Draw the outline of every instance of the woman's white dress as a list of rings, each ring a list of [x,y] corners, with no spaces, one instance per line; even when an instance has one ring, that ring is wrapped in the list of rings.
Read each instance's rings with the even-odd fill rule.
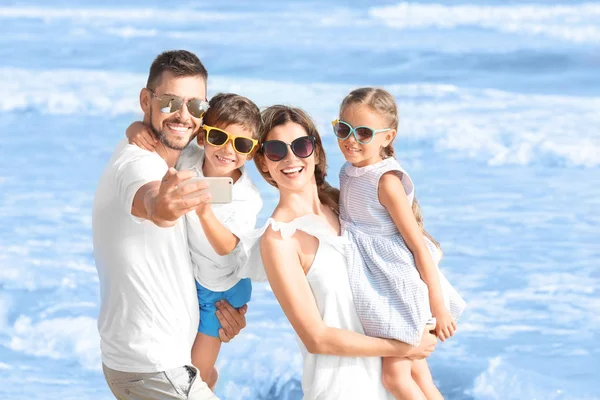
[[[306,276],[322,319],[327,326],[365,334],[357,313],[349,281],[347,264],[345,253],[346,239],[333,233],[320,218],[314,215],[307,215],[284,224],[269,218],[264,228],[259,230],[260,236],[270,225],[274,231],[279,231],[284,238],[292,236],[298,229],[318,239],[319,245],[315,258]],[[298,338],[298,342],[304,361],[302,380],[302,387],[304,394],[304,400],[389,400],[394,398],[383,388],[381,378],[381,357],[347,357],[312,354],[308,352],[302,341]],[[251,272],[246,270],[246,276],[257,277],[256,259]]]

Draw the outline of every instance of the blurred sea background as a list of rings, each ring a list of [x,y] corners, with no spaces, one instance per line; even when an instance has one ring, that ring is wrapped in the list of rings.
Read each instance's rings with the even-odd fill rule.
[[[315,118],[327,145],[330,181],[336,185],[343,160],[328,122],[337,116],[340,101],[353,88],[369,85],[383,86],[395,95],[401,112],[401,126],[395,145],[399,160],[412,175],[429,230],[442,244],[445,254],[441,267],[469,304],[455,337],[439,346],[429,360],[434,377],[446,399],[600,399],[600,267],[600,1],[484,0],[399,2],[382,0],[263,1],[206,1],[76,0],[1,0],[0,5],[0,375],[0,399],[112,399],[102,375],[96,319],[99,308],[99,286],[92,253],[91,206],[99,175],[128,124],[142,116],[137,99],[153,58],[163,50],[181,48],[196,52],[209,70],[209,96],[226,90],[248,96],[261,107],[281,103],[303,107]],[[256,284],[248,315],[248,328],[222,350],[217,394],[224,399],[300,399],[301,359],[293,332],[267,284]],[[265,205],[258,223],[265,222],[276,202],[278,194],[261,179],[252,165],[251,174],[264,193]]]

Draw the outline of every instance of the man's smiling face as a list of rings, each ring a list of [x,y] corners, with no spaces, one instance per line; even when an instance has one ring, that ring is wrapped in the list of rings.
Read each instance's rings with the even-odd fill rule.
[[[152,130],[155,135],[166,147],[176,150],[182,150],[192,139],[201,127],[202,119],[193,117],[189,112],[187,105],[187,101],[194,98],[204,100],[206,97],[206,83],[202,76],[189,76],[177,77],[168,71],[162,73],[159,85],[153,91],[155,96],[150,91],[146,90],[149,105],[146,117],[149,121]],[[184,103],[180,109],[172,113],[164,113],[160,111],[159,101],[156,97],[168,96],[173,95],[178,96],[184,99]]]

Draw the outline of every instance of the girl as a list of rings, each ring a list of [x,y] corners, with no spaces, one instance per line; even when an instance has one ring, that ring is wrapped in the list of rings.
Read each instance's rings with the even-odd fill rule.
[[[386,400],[390,398],[381,381],[381,356],[424,358],[434,349],[436,338],[426,331],[416,347],[394,340],[365,336],[352,298],[344,249],[346,240],[340,236],[340,225],[337,212],[339,192],[326,183],[326,158],[320,137],[311,119],[300,109],[273,105],[262,112],[263,123],[259,140],[259,149],[255,157],[257,167],[267,182],[279,189],[279,201],[271,217],[261,232],[260,253],[271,288],[297,334],[304,361],[302,385],[305,400]]]
[[[411,179],[394,157],[392,144],[398,125],[397,107],[391,94],[381,89],[363,88],[352,91],[341,103],[339,119],[332,122],[341,152],[347,161],[340,172],[340,218],[343,230],[352,244],[346,248],[351,286],[357,311],[367,335],[395,339],[414,345],[418,344],[426,324],[435,323],[435,334],[443,341],[453,335],[456,328],[455,322],[463,311],[465,303],[439,272],[436,265],[441,257],[440,245],[424,230],[422,216],[414,194],[414,187]],[[438,399],[443,398],[434,383],[425,360],[412,361],[407,358],[388,357],[383,359],[382,384],[398,399]]]

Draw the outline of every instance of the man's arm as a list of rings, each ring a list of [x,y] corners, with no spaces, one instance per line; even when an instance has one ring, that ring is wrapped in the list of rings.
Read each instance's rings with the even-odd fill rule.
[[[172,226],[176,223],[177,219],[188,212],[193,210],[210,199],[209,194],[202,194],[196,197],[186,198],[188,194],[200,191],[206,189],[207,184],[203,182],[183,183],[188,179],[194,176],[194,171],[183,171],[179,172],[171,167],[164,176],[162,181],[156,181],[150,182],[142,186],[135,194],[132,205],[131,212],[134,216],[152,221],[155,224],[160,227],[167,227]]]

